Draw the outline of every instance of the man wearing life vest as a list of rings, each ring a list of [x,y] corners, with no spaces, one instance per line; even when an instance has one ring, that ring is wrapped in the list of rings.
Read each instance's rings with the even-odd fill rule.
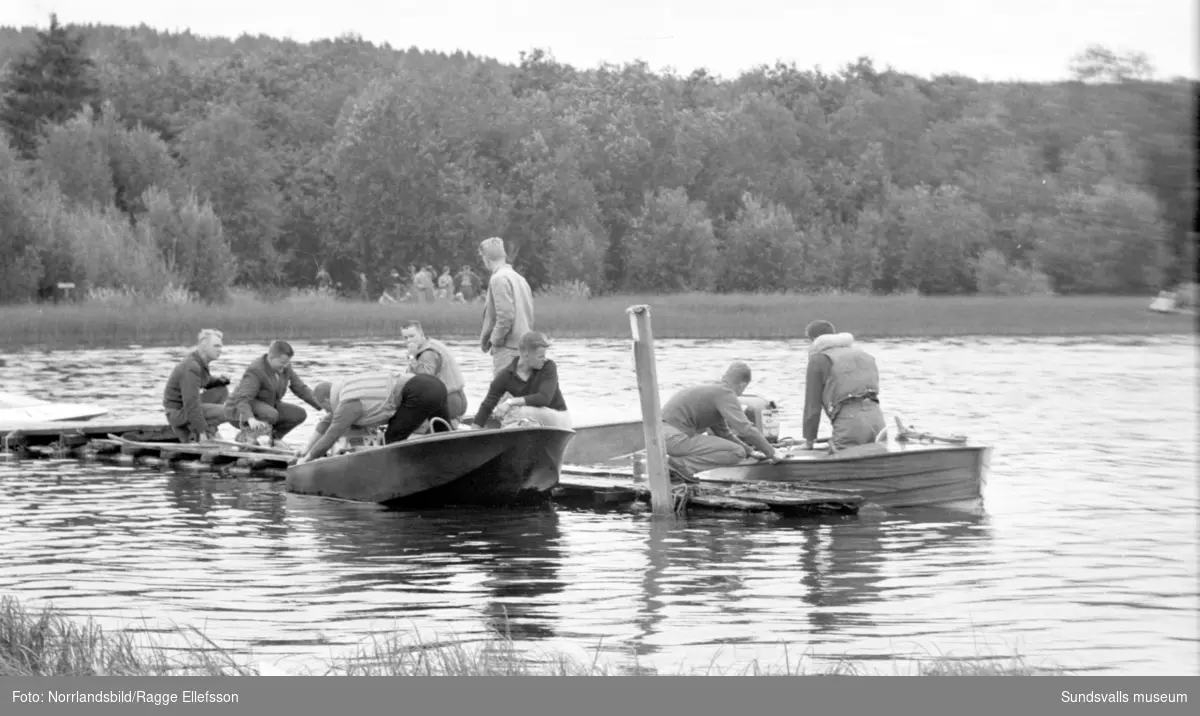
[[[419,321],[411,320],[402,325],[401,336],[407,345],[409,357],[408,372],[415,374],[425,374],[437,376],[447,388],[447,412],[452,420],[458,420],[466,413],[467,402],[464,390],[465,385],[462,373],[450,350],[442,342],[426,337]]]
[[[436,376],[422,374],[394,374],[384,370],[350,375],[334,381],[322,381],[313,390],[316,399],[325,406],[327,413],[317,425],[313,436],[297,461],[297,466],[322,456],[353,427],[368,428],[386,425],[384,443],[389,444],[406,439],[424,422],[436,417],[446,421],[446,425],[434,424],[433,430],[440,433],[449,429],[449,418],[446,412],[446,388]]]
[[[822,412],[828,416],[832,426],[831,451],[874,442],[883,434],[886,424],[878,399],[879,377],[875,358],[854,345],[853,335],[846,333],[838,333],[829,321],[817,320],[806,326],[806,334],[811,342],[806,377],[806,391],[802,433],[808,449],[812,449],[818,430]]]

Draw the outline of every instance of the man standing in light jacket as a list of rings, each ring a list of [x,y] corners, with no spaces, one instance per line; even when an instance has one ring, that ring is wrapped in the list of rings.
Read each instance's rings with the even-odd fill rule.
[[[480,343],[482,351],[492,356],[494,374],[507,367],[519,354],[520,337],[534,328],[534,314],[532,292],[525,278],[516,272],[508,262],[503,239],[493,236],[480,243],[480,255],[485,265],[491,273],[485,303]]]

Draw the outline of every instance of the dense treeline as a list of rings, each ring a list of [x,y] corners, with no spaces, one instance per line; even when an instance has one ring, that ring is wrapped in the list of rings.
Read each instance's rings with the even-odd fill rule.
[[[640,63],[581,71],[534,50],[516,68],[482,58],[379,47],[352,37],[306,44],[247,36],[234,40],[103,26],[63,27],[53,18],[45,31],[0,29],[0,62],[6,67],[0,150],[0,301],[25,301],[66,280],[93,289],[130,289],[155,297],[183,292],[218,301],[229,286],[310,286],[322,265],[341,284],[357,292],[361,271],[374,295],[412,265],[474,265],[478,239],[500,234],[510,242],[516,263],[537,288],[582,281],[594,291],[918,291],[929,294],[1030,292],[1146,292],[1191,277],[1195,264],[1192,104],[1197,83],[1149,81],[1144,58],[1116,56],[1096,47],[1081,55],[1073,69],[1080,80],[1058,84],[982,83],[959,75],[925,79],[877,69],[866,57],[834,74],[779,64],[720,81],[700,70],[685,77],[654,73]]]

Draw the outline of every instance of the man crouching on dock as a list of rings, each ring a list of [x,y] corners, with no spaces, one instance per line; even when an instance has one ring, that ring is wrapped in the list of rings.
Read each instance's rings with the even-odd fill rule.
[[[238,442],[253,443],[254,436],[270,432],[271,445],[280,445],[283,437],[307,420],[307,412],[302,408],[282,401],[288,390],[318,411],[323,408],[310,389],[296,374],[291,364],[294,353],[292,346],[285,341],[277,340],[270,344],[267,351],[248,366],[240,382],[225,406],[225,419],[242,427],[237,437]]]
[[[318,384],[313,391],[316,398],[328,411],[318,424],[312,437],[294,465],[300,465],[325,455],[334,444],[352,428],[371,428],[386,424],[385,445],[405,440],[426,421],[436,417],[445,421],[444,425],[435,423],[431,426],[434,432],[444,432],[450,430],[446,387],[437,377],[426,374],[395,374],[387,372],[370,372],[351,375],[331,382],[325,381]]]
[[[726,370],[721,381],[690,387],[675,394],[662,408],[662,428],[670,470],[687,481],[693,478],[695,473],[715,467],[737,465],[756,449],[769,461],[778,462],[775,449],[748,419],[739,400],[751,381],[751,369],[743,362],[733,362]]]
[[[163,396],[163,408],[169,425],[174,435],[182,442],[198,442],[208,438],[216,438],[219,425],[225,421],[223,406],[228,394],[229,377],[214,377],[210,374],[209,365],[221,355],[223,333],[215,329],[202,329],[198,335],[197,346],[174,368],[167,381]]]

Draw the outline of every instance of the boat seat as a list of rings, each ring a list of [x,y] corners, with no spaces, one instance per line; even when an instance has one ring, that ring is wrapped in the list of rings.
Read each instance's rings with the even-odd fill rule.
[[[384,431],[380,428],[351,428],[343,437],[351,447],[370,447],[383,445],[384,441]]]

